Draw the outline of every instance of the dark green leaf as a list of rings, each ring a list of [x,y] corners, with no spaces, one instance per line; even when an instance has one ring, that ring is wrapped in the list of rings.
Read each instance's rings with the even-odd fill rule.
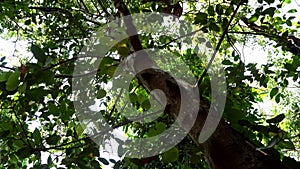
[[[295,145],[293,144],[294,143],[289,140],[283,140],[285,141],[280,141],[278,145],[279,146],[281,147],[279,148],[288,149],[295,149]]]
[[[179,152],[177,148],[175,147],[171,149],[162,154],[162,161],[166,163],[174,162],[178,159],[179,155]]]
[[[144,102],[143,100],[143,104],[142,102],[141,107],[145,110],[149,110],[151,107],[150,101],[149,100],[145,100]]]
[[[269,4],[271,4],[275,2],[275,0],[263,0]]]
[[[234,9],[233,5],[231,5],[226,9],[225,14],[226,15],[231,15],[234,10]]]
[[[275,7],[269,7],[271,8],[267,8],[267,9],[263,11],[263,14],[268,14],[272,17],[273,17],[276,9]]]
[[[31,24],[31,20],[29,19],[25,21],[24,24],[26,25],[30,25]]]
[[[97,99],[99,99],[105,97],[107,93],[106,92],[104,89],[99,89],[97,92],[97,96],[96,94]]]
[[[222,64],[227,65],[232,65],[232,62],[229,60],[224,60],[223,59]]]
[[[132,103],[136,103],[138,100],[138,98],[136,94],[135,93],[131,93],[129,94],[129,98],[131,102]]]
[[[31,155],[29,147],[25,147],[20,149],[16,152],[16,155],[21,159],[23,159],[29,157]]]
[[[276,95],[275,99],[276,103],[279,103],[280,101],[281,94],[280,93]]]
[[[44,64],[47,58],[46,57],[44,52],[41,48],[36,45],[33,44],[31,47],[31,51],[36,59],[39,61],[37,62],[40,62]]]
[[[278,95],[279,90],[279,89],[280,88],[276,87],[272,89],[270,93],[270,98],[272,99],[277,93]]]
[[[91,160],[91,165],[93,168],[94,169],[101,169],[101,167],[98,161],[94,160],[92,162]]]
[[[55,103],[50,102],[48,103],[48,107],[50,114],[51,114],[55,116],[58,116],[59,114],[59,110],[57,106],[58,105],[53,104]]]
[[[285,115],[284,114],[280,114],[275,117],[271,119],[266,120],[266,122],[271,123],[280,123],[285,117]]]
[[[36,144],[40,145],[42,142],[41,134],[40,133],[39,129],[36,128],[33,133],[33,137],[36,143]]]
[[[208,16],[208,14],[200,12],[198,14],[197,12],[194,23],[197,24],[202,23],[200,24],[204,24],[205,21],[206,23]]]
[[[212,30],[216,32],[219,32],[220,31],[220,27],[215,23],[213,22],[209,24],[209,28]]]
[[[215,15],[214,14],[214,10],[213,6],[209,6],[208,9],[208,14],[211,16]]]
[[[218,4],[216,6],[216,10],[217,14],[222,15],[223,13],[223,9],[222,5]]]
[[[287,12],[290,13],[296,13],[298,11],[295,9],[291,9]]]
[[[47,138],[46,139],[47,144],[52,145],[56,145],[61,138],[61,137],[55,134]]]
[[[98,160],[105,165],[108,165],[110,163],[104,158],[99,157]]]

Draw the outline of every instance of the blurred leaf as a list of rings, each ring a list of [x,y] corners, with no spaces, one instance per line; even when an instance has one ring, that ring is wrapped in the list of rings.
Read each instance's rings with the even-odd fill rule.
[[[277,87],[276,87],[272,89],[270,93],[270,97],[271,99],[279,92],[279,88]]]
[[[11,91],[13,91],[18,88],[19,83],[20,83],[19,79],[21,72],[18,70],[15,71],[15,72],[11,74],[7,80],[6,85],[6,90]]]
[[[47,144],[52,145],[56,145],[61,138],[61,137],[55,134],[53,135],[49,136],[51,137],[46,138],[46,140]]]
[[[41,134],[40,133],[39,129],[36,128],[33,133],[33,137],[36,143],[36,144],[40,145],[42,142]]]
[[[280,123],[285,117],[285,115],[284,114],[280,114],[275,117],[271,119],[266,120],[266,122],[271,123]]]
[[[166,163],[174,162],[178,159],[179,155],[179,152],[177,148],[175,147],[173,147],[173,148],[167,151],[162,154],[162,161]]]
[[[33,44],[32,43],[31,50],[31,51],[36,59],[43,64],[44,64],[47,58],[45,55],[44,51],[38,46]]]

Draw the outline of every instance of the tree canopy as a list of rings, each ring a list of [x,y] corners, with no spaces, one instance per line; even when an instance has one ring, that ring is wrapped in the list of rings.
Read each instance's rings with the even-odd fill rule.
[[[289,0],[231,0],[198,1],[190,0],[51,0],[0,0],[0,16],[1,36],[7,40],[15,38],[15,52],[8,55],[0,54],[0,168],[102,168],[109,166],[116,168],[209,168],[217,169],[244,168],[285,168],[296,169],[300,168],[300,92],[300,36],[298,31],[300,24],[297,2]],[[118,142],[114,156],[106,155],[101,143],[111,139]],[[27,42],[28,55],[24,56],[16,51],[19,41]],[[110,131],[122,131],[132,141],[129,145]],[[267,62],[261,64],[246,62],[248,56],[260,63],[263,58],[267,58]],[[212,111],[217,123],[215,127],[212,121],[205,125]],[[15,67],[8,61],[13,57],[20,58]],[[256,52],[258,48],[264,49],[264,53]],[[252,53],[245,53],[243,48],[247,48]]]

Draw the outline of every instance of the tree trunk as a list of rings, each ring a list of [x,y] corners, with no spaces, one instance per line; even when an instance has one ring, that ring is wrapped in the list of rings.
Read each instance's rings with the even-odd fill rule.
[[[182,100],[194,93],[197,88],[182,81],[177,81],[168,74],[157,69],[147,69],[137,74],[136,77],[146,90],[150,91],[156,89],[162,90],[166,96],[167,100],[167,105],[165,111],[165,113],[177,119],[179,118],[183,129],[192,117],[188,113],[184,113],[180,118],[178,113],[181,106],[190,108],[187,112],[193,111],[193,109],[199,109],[195,124],[189,132],[189,134],[196,144],[203,146],[208,162],[212,169],[285,169],[285,168],[279,159],[275,159],[271,156],[259,150],[244,137],[232,128],[222,119],[214,132],[209,139],[202,143],[199,141],[199,137],[207,117],[208,113],[210,110],[210,104],[200,97],[200,105],[192,105],[198,102],[193,100],[185,103],[188,105],[180,105]],[[135,52],[142,51],[143,49],[135,28],[129,16],[124,22],[127,28],[127,32],[131,32],[129,34],[134,35],[129,38]],[[134,68],[136,72],[139,72],[139,65],[145,64],[153,64],[145,52],[141,52],[136,57],[134,61]],[[120,0],[115,0],[114,4],[119,11],[124,16],[131,15],[125,4]]]

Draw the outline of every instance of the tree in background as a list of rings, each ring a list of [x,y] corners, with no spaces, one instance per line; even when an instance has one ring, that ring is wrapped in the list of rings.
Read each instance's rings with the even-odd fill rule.
[[[111,163],[117,168],[212,168],[216,169],[243,168],[279,168],[300,168],[295,158],[299,156],[299,92],[300,41],[297,30],[300,24],[296,17],[296,9],[283,10],[291,1],[258,0],[253,2],[235,0],[231,1],[180,1],[156,0],[128,1],[86,0],[48,1],[16,1],[0,0],[0,21],[2,30],[8,30],[7,38],[14,37],[28,41],[29,49],[33,56],[21,60],[17,68],[7,67],[6,56],[0,57],[0,94],[1,98],[0,107],[0,144],[1,148],[0,163],[1,168],[74,168],[100,168]],[[198,27],[199,31],[206,33],[210,43],[221,57],[225,72],[227,87],[226,102],[222,119],[211,137],[203,143],[199,141],[199,136],[209,111],[212,100],[210,78],[207,73],[210,67],[202,58],[197,57],[198,48],[191,44],[183,46],[183,42],[168,36],[142,33],[122,40],[108,51],[95,73],[97,96],[106,109],[99,111],[112,128],[121,128],[131,138],[145,138],[160,134],[172,124],[178,115],[180,96],[179,87],[183,87],[187,93],[194,90],[194,86],[184,86],[184,82],[178,84],[166,73],[151,69],[141,72],[131,82],[130,102],[139,110],[148,110],[150,106],[149,95],[151,89],[161,89],[166,95],[166,107],[158,118],[148,123],[134,122],[122,116],[123,111],[117,105],[127,106],[117,99],[112,98],[113,91],[106,91],[104,86],[112,81],[117,66],[130,54],[144,49],[155,48],[170,52],[184,60],[198,80],[198,87],[200,95],[200,106],[196,122],[188,135],[175,147],[159,155],[143,158],[125,158],[121,160],[108,159],[99,153],[99,145],[84,133],[76,114],[72,95],[73,79],[88,76],[88,74],[73,74],[82,47],[86,45],[98,28],[104,26],[115,18],[144,12],[159,12],[174,15]],[[270,55],[267,63],[259,67],[251,63],[245,64],[242,51],[238,50],[236,44],[252,43],[268,50]],[[259,110],[255,105],[266,98],[277,103],[276,109],[268,113]],[[134,31],[134,26],[130,20],[124,20],[124,26]],[[215,53],[210,61],[215,63],[217,59]],[[185,37],[194,36],[194,34],[186,34]],[[261,56],[253,56],[259,60]],[[201,38],[196,42],[201,43]]]

